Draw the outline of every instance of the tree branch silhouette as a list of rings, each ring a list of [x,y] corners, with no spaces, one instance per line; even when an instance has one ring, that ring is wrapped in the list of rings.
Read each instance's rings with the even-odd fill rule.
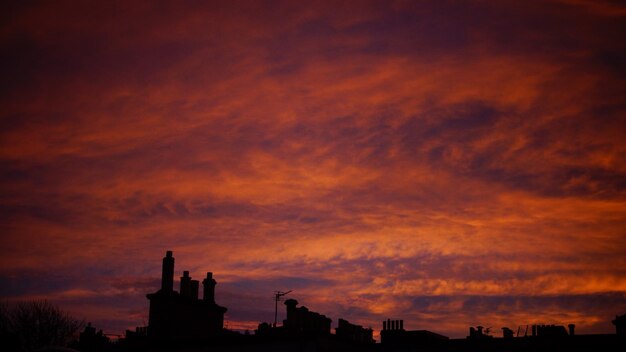
[[[38,301],[19,302],[11,306],[6,303],[0,303],[0,334],[15,350],[24,351],[31,351],[45,347],[58,346],[64,347],[77,338],[78,331],[85,325],[84,321],[75,319],[69,314],[46,300],[36,300]]]

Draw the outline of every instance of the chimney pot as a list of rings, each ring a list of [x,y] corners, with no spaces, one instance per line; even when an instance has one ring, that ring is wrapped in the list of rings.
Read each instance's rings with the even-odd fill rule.
[[[162,285],[161,290],[165,292],[173,292],[174,270],[174,264],[175,260],[174,260],[172,251],[166,251],[166,257],[163,258],[162,265]]]
[[[197,280],[190,280],[190,296],[193,300],[197,300],[198,299],[199,285],[199,281]]]
[[[192,296],[191,292],[191,278],[189,275],[189,271],[185,271],[184,270],[183,275],[180,279],[180,292],[181,296],[186,297],[190,297]]]

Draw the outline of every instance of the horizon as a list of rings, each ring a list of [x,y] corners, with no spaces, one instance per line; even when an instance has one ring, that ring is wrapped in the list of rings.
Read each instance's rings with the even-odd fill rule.
[[[216,301],[229,309],[225,317],[231,329],[254,330],[259,323],[274,321],[274,291],[287,291],[303,305],[330,318],[373,328],[377,338],[384,319],[403,319],[407,330],[429,330],[453,338],[466,337],[469,326],[516,327],[528,324],[576,324],[577,334],[615,333],[610,320],[626,310],[626,6],[612,1],[556,0],[483,2],[479,1],[323,1],[306,4],[246,1],[168,2],[6,2],[0,5],[0,75],[0,300],[11,302],[44,298],[110,334],[147,324],[148,302],[145,295],[158,290],[162,256],[166,249],[175,251],[175,289],[185,269],[197,280],[212,271],[217,282]]]

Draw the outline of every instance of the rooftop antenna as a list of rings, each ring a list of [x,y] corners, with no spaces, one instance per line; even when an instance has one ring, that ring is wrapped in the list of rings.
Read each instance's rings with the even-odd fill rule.
[[[273,327],[276,327],[277,325],[277,311],[278,303],[281,299],[281,297],[286,295],[293,291],[291,290],[285,292],[279,291],[274,291],[275,301],[275,317]]]

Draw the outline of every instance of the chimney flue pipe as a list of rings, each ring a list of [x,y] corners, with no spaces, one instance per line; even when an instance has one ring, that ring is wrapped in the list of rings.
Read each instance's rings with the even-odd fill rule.
[[[206,277],[203,281],[203,300],[211,303],[215,303],[215,288],[216,282],[213,278],[212,276],[212,272],[207,272],[207,276]]]
[[[162,285],[161,289],[165,292],[173,292],[174,272],[174,259],[172,251],[166,251],[166,255],[163,259],[162,272]]]
[[[191,280],[190,283],[190,292],[189,296],[194,300],[196,300],[198,299],[199,287],[199,281],[197,280]]]
[[[180,292],[181,296],[186,297],[190,297],[191,295],[191,288],[190,284],[191,278],[189,275],[189,271],[184,271],[182,277],[180,277]]]

